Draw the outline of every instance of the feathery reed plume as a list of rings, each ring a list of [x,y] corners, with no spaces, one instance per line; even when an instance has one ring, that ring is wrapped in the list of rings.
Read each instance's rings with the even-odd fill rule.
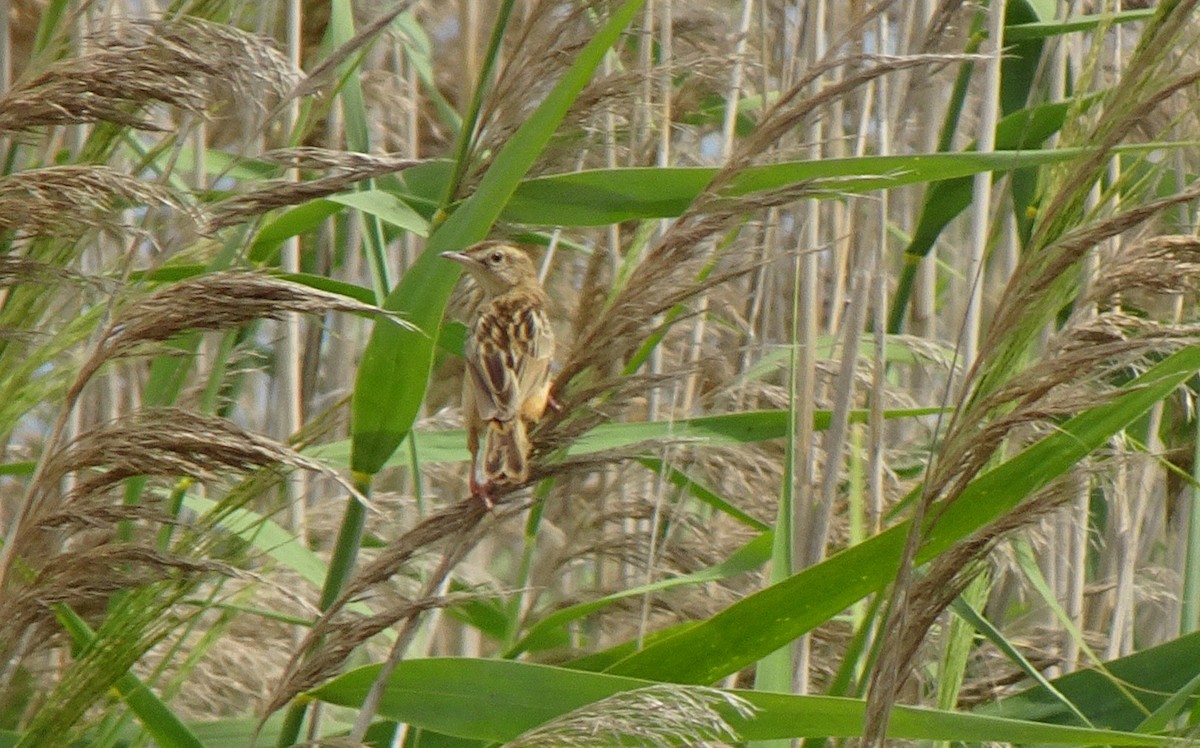
[[[1123,245],[1120,254],[1108,265],[1089,290],[1088,300],[1094,303],[1106,303],[1116,298],[1126,298],[1135,291],[1164,294],[1169,293],[1200,293],[1200,241],[1197,237],[1168,235],[1154,237]]]
[[[246,431],[223,419],[175,408],[142,410],[85,432],[63,449],[43,460],[40,471],[31,485],[23,514],[33,520],[27,529],[68,524],[85,525],[93,521],[102,521],[107,512],[98,515],[86,513],[87,506],[120,482],[132,476],[187,477],[208,482],[233,472],[242,473],[261,467],[285,465],[318,473],[337,480],[336,473],[272,440]],[[69,495],[61,497],[68,510],[61,514],[45,514],[45,508],[55,502],[39,501],[54,493],[53,488],[69,475],[75,475],[77,480]],[[14,544],[19,544],[22,535],[17,532]],[[32,511],[40,504],[43,511]]]
[[[327,170],[336,174],[359,175],[360,179],[392,173],[422,162],[413,160],[389,153],[373,154],[308,146],[278,149],[266,152],[261,158],[271,163],[302,169]]]
[[[457,185],[461,195],[474,183],[486,165],[482,159],[489,153],[493,153],[520,125],[529,113],[531,105],[536,105],[574,59],[574,53],[588,41],[594,33],[593,14],[602,6],[607,4],[607,0],[587,0],[581,3],[564,3],[559,0],[538,0],[527,15],[527,22],[506,34],[508,49],[480,111],[470,164],[462,182]]]
[[[27,583],[0,586],[0,600],[7,609],[23,611],[0,623],[0,630],[17,620],[27,623],[31,616],[49,615],[45,600],[80,601],[111,591],[145,584],[155,575],[171,569],[192,573],[213,571],[216,566],[172,557],[134,544],[102,545],[90,552],[58,541],[52,546],[62,551],[43,550],[44,544],[94,528],[111,529],[117,522],[131,520],[154,523],[174,522],[152,507],[113,505],[110,491],[126,479],[137,475],[172,479],[187,477],[204,482],[219,480],[231,474],[284,466],[311,471],[341,482],[333,471],[269,439],[244,431],[227,420],[178,409],[143,410],[86,432],[62,450],[46,458],[29,491],[17,521],[9,531],[5,552],[23,558],[33,578]],[[100,559],[114,558],[113,564],[137,563],[145,574],[108,574]],[[69,495],[58,496],[55,489],[68,474],[77,477]]]
[[[567,713],[531,730],[504,744],[504,748],[599,748],[618,745],[652,746],[658,748],[681,745],[731,745],[741,742],[727,715],[745,720],[751,718],[756,711],[754,706],[738,696],[713,688],[671,685],[655,685],[615,694]]]
[[[321,466],[267,440],[241,431],[227,422],[183,412],[164,418],[161,411],[149,411],[101,428],[99,441],[82,437],[70,448],[54,454],[40,462],[16,521],[9,527],[9,542],[0,549],[0,583],[7,577],[17,544],[10,541],[40,515],[48,490],[61,476],[89,467],[112,463],[110,470],[83,479],[76,493],[99,490],[134,474],[207,476],[209,470],[222,466],[242,471],[250,466],[281,462],[335,476]],[[260,318],[278,318],[288,312],[319,313],[333,310],[377,314],[378,308],[341,296],[252,272],[231,271],[210,274],[172,284],[119,310],[68,390],[66,408],[47,443],[53,450],[66,414],[93,375],[108,361],[135,353],[145,344],[167,340],[187,330],[214,330],[235,327]],[[352,495],[360,495],[347,484]],[[407,324],[390,316],[398,324]]]
[[[443,540],[459,538],[459,553],[464,553],[478,541],[480,524],[489,513],[480,501],[468,499],[432,515],[405,533],[355,574],[336,599],[313,625],[293,654],[283,678],[268,701],[264,716],[284,706],[299,693],[335,673],[359,644],[399,620],[412,617],[423,610],[445,604],[440,597],[430,597],[366,618],[347,616],[346,606],[370,588],[391,578],[421,550]],[[498,521],[521,512],[528,507],[527,503],[499,507],[492,513]]]
[[[1026,500],[1019,511],[1009,513],[982,528],[937,557],[930,565],[925,575],[913,585],[906,599],[903,633],[890,639],[889,645],[897,647],[896,656],[904,671],[926,641],[927,633],[937,618],[966,588],[969,583],[985,568],[984,560],[998,544],[1015,531],[1037,522],[1072,498],[1072,492],[1063,489],[1070,481],[1069,477],[1055,481]]]
[[[730,158],[706,189],[648,252],[604,310],[578,334],[552,389],[564,406],[562,412],[548,414],[534,436],[535,448],[541,450],[543,443],[562,444],[606,418],[590,406],[599,395],[612,411],[621,406],[617,394],[630,391],[621,385],[624,378],[608,376],[584,385],[575,382],[583,372],[606,372],[621,368],[651,333],[659,314],[682,305],[704,291],[741,276],[757,267],[759,260],[731,255],[713,257],[711,239],[740,222],[746,214],[813,195],[812,185],[794,186],[781,190],[738,196],[729,193],[738,174],[748,167],[780,137],[800,124],[821,105],[850,94],[859,86],[890,72],[918,66],[962,61],[959,55],[926,55],[910,59],[861,56],[831,61],[828,66],[873,64],[809,98],[802,98],[803,86],[812,82],[807,79],[788,91],[767,113],[755,132]]]
[[[447,607],[471,599],[467,594],[424,598],[371,615],[351,616],[330,625],[326,630],[327,636],[320,647],[313,650],[312,657],[301,661],[294,657],[266,707],[264,714],[268,715],[288,704],[297,695],[337,673],[357,647],[403,619],[411,618],[430,610]]]
[[[43,283],[48,284],[66,278],[73,278],[78,277],[69,270],[9,253],[0,255],[0,286],[8,286],[23,283]]]
[[[1095,109],[1099,119],[1085,125],[1086,131],[1063,134],[1095,148],[1060,171],[1056,183],[1050,186],[1027,250],[1007,286],[980,345],[981,354],[968,374],[969,387],[948,429],[942,453],[930,469],[906,545],[901,572],[892,590],[883,654],[872,675],[864,740],[866,745],[882,745],[890,711],[915,649],[912,641],[923,634],[945,600],[929,591],[939,584],[952,587],[959,571],[945,570],[936,578],[915,582],[911,568],[925,529],[926,512],[957,499],[1011,435],[1013,426],[1041,422],[1054,409],[1044,408],[1055,388],[1075,383],[1077,372],[1108,368],[1114,363],[1096,355],[1117,354],[1117,361],[1136,366],[1125,354],[1146,352],[1149,347],[1106,345],[1098,352],[1072,351],[1073,358],[1081,367],[1068,372],[1049,362],[1049,380],[1030,381],[1017,363],[1028,356],[1045,328],[1067,301],[1075,299],[1081,260],[1101,242],[1149,221],[1168,207],[1200,198],[1200,183],[1194,183],[1169,197],[1147,202],[1109,218],[1079,225],[1089,193],[1104,173],[1114,147],[1134,132],[1146,115],[1176,93],[1200,80],[1200,69],[1180,70],[1176,42],[1194,11],[1196,0],[1186,0],[1163,6],[1140,38],[1118,85],[1106,94],[1104,105]],[[996,535],[1027,524],[1039,515],[1036,502],[1026,501],[992,526]],[[964,559],[981,557],[992,544],[965,539],[951,550],[962,566],[971,567]],[[1120,290],[1101,280],[1096,290],[1100,295]],[[937,610],[915,610],[918,602]],[[1146,275],[1145,264],[1135,272]],[[1167,334],[1166,348],[1174,343]]]
[[[51,488],[64,476],[92,468],[101,469],[80,478],[71,498],[99,493],[125,478],[137,475],[211,477],[227,470],[244,471],[259,466],[283,464],[315,471],[342,482],[336,474],[270,440],[244,432],[229,422],[183,411],[142,411],[86,434],[40,462],[15,520],[8,529],[7,541],[0,551],[0,591],[28,534],[35,533],[41,518],[54,507]],[[129,304],[115,314],[92,356],[85,362],[67,394],[68,405],[47,442],[53,450],[67,412],[93,374],[108,360],[135,353],[143,344],[167,340],[186,330],[210,330],[234,327],[259,318],[276,318],[288,312],[318,313],[333,310],[376,314],[377,308],[341,296],[263,275],[237,271],[211,274],[179,282]],[[349,492],[365,502],[353,487],[343,482]]]
[[[418,160],[403,158],[393,154],[368,154],[309,147],[300,147],[269,152],[262,157],[267,161],[297,168],[330,171],[328,175],[305,181],[273,180],[257,183],[253,190],[227,199],[214,206],[207,230],[215,231],[281,207],[286,207],[340,192],[360,181],[400,171],[424,163]]]
[[[363,739],[373,722],[384,692],[395,668],[407,653],[418,630],[419,611],[404,613],[403,624],[398,632],[388,657],[383,663],[368,691],[350,734],[353,739]],[[481,528],[476,527],[472,531],[459,536],[443,550],[441,559],[436,568],[428,574],[418,596],[424,600],[434,596],[436,591],[444,587],[451,573],[482,537]]]
[[[44,485],[53,485],[69,474],[79,474],[86,470],[99,471],[81,478],[67,500],[96,494],[131,476],[185,476],[200,480],[211,480],[232,471],[242,473],[264,466],[287,465],[335,477],[329,469],[268,438],[247,432],[227,420],[177,408],[139,410],[124,418],[98,427],[83,434],[65,449],[47,459],[41,479]]]
[[[170,21],[131,21],[92,37],[87,54],[57,62],[38,75],[17,83],[0,101],[0,130],[18,131],[46,125],[78,124],[105,121],[146,130],[168,129],[166,125],[144,114],[146,107],[156,102],[201,115],[211,107],[214,91],[226,91],[241,104],[262,110],[265,101],[285,95],[300,77],[270,41],[234,28],[194,18],[180,18]]]
[[[1034,368],[1052,368],[1049,379],[1031,381],[1014,363],[1028,354],[1041,331],[1077,284],[1079,263],[1099,242],[1147,222],[1168,207],[1200,198],[1200,183],[1194,183],[1174,195],[1140,205],[1108,219],[1072,228],[1069,222],[1078,220],[1086,192],[1099,176],[1114,144],[1135,125],[1130,121],[1180,87],[1181,81],[1195,81],[1200,74],[1188,73],[1159,88],[1147,85],[1148,93],[1124,91],[1138,98],[1123,102],[1126,107],[1098,125],[1094,141],[1102,146],[1071,169],[1035,231],[1032,247],[1013,274],[981,344],[981,353],[968,376],[970,387],[961,407],[955,411],[941,454],[930,470],[905,549],[902,569],[893,588],[883,655],[872,675],[864,740],[866,745],[882,745],[890,711],[916,649],[915,639],[923,637],[934,617],[951,601],[936,591],[938,585],[950,590],[962,580],[961,569],[974,567],[964,559],[981,557],[991,549],[995,537],[1026,525],[1042,515],[1036,502],[1027,500],[973,539],[963,540],[948,552],[959,560],[957,569],[942,569],[937,577],[914,581],[911,567],[923,535],[925,512],[955,500],[1005,444],[1018,424],[1041,422],[1054,411],[1043,406],[1057,379],[1061,386],[1077,379],[1079,373],[1106,369],[1114,363],[1094,356],[1105,353],[1143,353],[1169,349],[1192,331],[1178,330],[1165,341],[1148,336],[1154,346],[1102,346],[1100,351],[1073,351],[1078,367],[1067,371],[1050,361]],[[1101,280],[1097,293],[1120,291]],[[1136,271],[1144,277],[1147,264]]]
[[[1137,206],[1108,218],[1069,231],[1035,257],[1031,257],[1026,263],[1028,272],[1016,272],[1006,289],[996,312],[994,323],[990,325],[981,351],[990,351],[1005,336],[1020,328],[1019,322],[1029,309],[1043,307],[1048,303],[1049,293],[1082,258],[1101,242],[1142,225],[1168,208],[1200,198],[1200,180],[1175,194]],[[984,356],[976,366],[982,376],[987,376],[989,367],[996,365],[989,356]]]
[[[1112,310],[1093,317],[1085,316],[1073,320],[1048,343],[1046,354],[978,403],[981,411],[1001,413],[979,426],[969,439],[946,440],[939,458],[939,470],[930,477],[929,490],[935,495],[956,497],[985,467],[1004,444],[1017,444],[1024,438],[1043,435],[1049,424],[1102,403],[1118,392],[1111,386],[1117,374],[1140,368],[1151,357],[1172,352],[1189,343],[1197,333],[1198,325],[1165,325]]]
[[[927,478],[926,496],[940,499],[935,503],[926,498],[929,508],[927,529],[936,525],[939,510],[953,502],[987,467],[1004,446],[1016,449],[1056,430],[1058,421],[1102,404],[1120,393],[1117,374],[1145,368],[1155,359],[1192,343],[1200,330],[1197,324],[1167,325],[1113,311],[1093,317],[1082,315],[1072,321],[1050,341],[1045,355],[978,402],[979,411],[1001,413],[982,423],[970,436],[946,440],[933,473]],[[1037,521],[1071,497],[1057,481],[1038,491],[1015,508],[939,555],[922,576],[905,594],[893,596],[894,626],[889,627],[889,646],[895,646],[889,666],[895,680],[888,686],[893,692],[903,684],[903,675],[932,622],[981,568],[978,564],[1004,537]],[[875,689],[871,703],[884,703],[884,695]],[[1150,267],[1134,259],[1141,272],[1152,272]],[[884,719],[877,711],[871,719]]]
[[[381,313],[377,307],[340,295],[316,289],[286,280],[248,271],[228,271],[207,274],[169,285],[146,297],[131,302],[116,314],[92,356],[82,368],[69,396],[74,397],[103,363],[112,359],[129,355],[147,343],[165,341],[185,331],[231,329],[258,319],[278,319],[288,313],[316,314],[333,311],[367,314]],[[398,318],[388,315],[397,324],[408,325]]]
[[[45,702],[32,717],[22,735],[34,745],[53,745],[65,739],[70,742],[85,741],[84,730],[77,724],[96,700],[96,694],[106,692],[124,678],[146,652],[180,626],[186,626],[188,615],[195,615],[195,610],[186,613],[180,608],[172,609],[182,598],[196,587],[198,575],[182,568],[178,572],[110,598],[103,607],[93,636],[83,632],[73,611],[60,606],[55,610],[67,620],[76,620],[72,632],[76,640],[88,641],[90,645],[77,647],[61,668],[57,682],[45,695]],[[107,572],[111,577],[120,577],[121,569],[113,568]],[[55,631],[63,629],[56,621]]]
[[[55,628],[55,606],[64,605],[81,614],[93,614],[116,592],[138,588],[169,579],[195,578],[212,573],[232,574],[232,569],[222,564],[185,558],[136,543],[104,543],[88,547],[74,547],[52,555],[38,567],[32,580],[19,588],[0,593],[7,614],[0,623],[0,652],[11,655],[10,647],[29,631],[43,632],[37,637],[43,647],[49,642],[43,627]]]
[[[129,228],[119,218],[118,209],[139,206],[161,206],[189,214],[189,210],[167,189],[120,173],[108,167],[96,165],[69,165],[31,169],[0,177],[0,229],[12,229],[24,236],[47,235],[74,237],[90,229],[116,231]]]

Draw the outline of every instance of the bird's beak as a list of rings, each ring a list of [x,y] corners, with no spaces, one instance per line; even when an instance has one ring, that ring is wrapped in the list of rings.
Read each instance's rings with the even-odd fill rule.
[[[464,266],[468,267],[473,266],[474,262],[467,253],[456,251],[448,251],[440,254],[441,257],[450,260],[454,261]]]

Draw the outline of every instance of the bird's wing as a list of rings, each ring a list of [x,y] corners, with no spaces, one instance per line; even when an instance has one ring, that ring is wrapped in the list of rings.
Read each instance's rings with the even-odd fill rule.
[[[492,307],[480,315],[468,340],[466,354],[474,403],[480,418],[484,420],[511,420],[528,407],[525,401],[531,397],[544,397],[554,345],[553,333],[549,321],[537,300],[510,300],[501,307]]]
[[[507,334],[505,321],[493,314],[483,314],[476,324],[475,334],[468,336],[465,353],[475,407],[482,420],[512,420],[520,408],[520,396],[519,383]]]
[[[520,321],[514,328],[517,338],[512,348],[517,354],[514,360],[514,368],[522,401],[534,393],[544,388],[549,377],[550,364],[554,349],[554,339],[551,326],[545,314],[540,308],[531,307],[524,310],[520,317]]]

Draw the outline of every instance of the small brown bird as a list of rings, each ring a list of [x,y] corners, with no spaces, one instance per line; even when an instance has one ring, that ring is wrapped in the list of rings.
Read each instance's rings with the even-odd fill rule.
[[[466,371],[462,402],[472,460],[470,487],[472,495],[480,498],[490,509],[494,505],[490,494],[494,486],[517,484],[529,478],[529,430],[542,416],[550,400],[550,364],[554,346],[553,332],[546,311],[549,300],[538,282],[536,270],[529,256],[517,248],[496,242],[484,242],[461,252],[444,252],[441,256],[459,263],[471,274],[484,294],[472,320],[465,346]]]

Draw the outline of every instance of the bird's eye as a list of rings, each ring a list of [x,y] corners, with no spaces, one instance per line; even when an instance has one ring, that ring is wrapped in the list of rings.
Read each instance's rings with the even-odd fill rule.
[[[503,259],[503,254],[499,252],[495,252],[490,256],[489,260],[491,264],[496,265],[500,264]]]

